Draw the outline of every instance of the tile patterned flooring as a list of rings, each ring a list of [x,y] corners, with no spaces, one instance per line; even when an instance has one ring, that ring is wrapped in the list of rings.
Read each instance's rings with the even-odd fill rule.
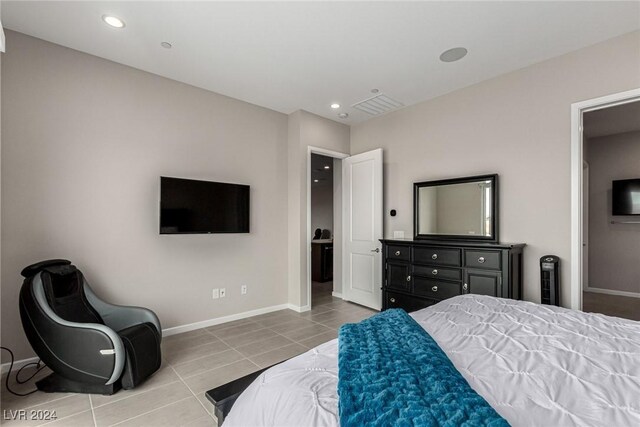
[[[56,411],[57,420],[45,425],[53,426],[188,426],[192,427],[216,425],[213,408],[204,395],[205,391],[270,365],[305,352],[311,348],[337,337],[337,329],[344,323],[359,321],[372,315],[375,311],[331,297],[332,283],[313,285],[313,309],[305,313],[283,310],[163,338],[163,364],[160,370],[141,386],[131,391],[122,390],[112,396],[50,393],[37,392],[26,397],[17,397],[10,394],[3,387],[0,401],[3,412],[2,424],[8,426],[30,426],[41,425],[42,421],[29,420],[23,421],[5,419],[8,411],[22,409]],[[24,392],[33,388],[33,380],[23,387],[15,383],[15,378],[11,378],[12,389]],[[29,376],[26,368],[20,378]],[[42,371],[37,378],[45,376],[49,373]]]

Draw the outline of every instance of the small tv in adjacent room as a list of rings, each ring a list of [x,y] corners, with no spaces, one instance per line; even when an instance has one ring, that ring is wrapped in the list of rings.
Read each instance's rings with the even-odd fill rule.
[[[640,215],[640,178],[636,179],[618,180],[612,182],[612,215]]]
[[[204,181],[169,177],[160,177],[160,234],[199,234],[222,233],[249,233],[250,223],[250,187],[246,185]]]

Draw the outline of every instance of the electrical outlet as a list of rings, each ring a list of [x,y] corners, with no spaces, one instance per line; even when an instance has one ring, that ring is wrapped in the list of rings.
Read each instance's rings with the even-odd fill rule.
[[[220,298],[224,298],[226,295],[226,288],[221,288],[219,294],[220,294]]]
[[[404,231],[394,231],[393,233],[394,239],[404,239]]]
[[[242,295],[246,295],[247,293],[247,287],[246,285],[242,285],[241,288],[241,293]]]
[[[212,299],[216,299],[220,298],[220,290],[216,288],[212,290]]]

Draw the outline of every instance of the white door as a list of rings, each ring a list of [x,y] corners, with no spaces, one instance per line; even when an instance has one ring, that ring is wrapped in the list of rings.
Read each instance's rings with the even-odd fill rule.
[[[382,302],[381,288],[382,284],[382,261],[381,244],[378,240],[383,238],[383,165],[382,148],[352,156],[343,160],[343,247],[343,298],[349,301],[379,310]]]

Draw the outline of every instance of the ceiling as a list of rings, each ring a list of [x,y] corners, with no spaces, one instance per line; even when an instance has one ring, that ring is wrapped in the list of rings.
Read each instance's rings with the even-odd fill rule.
[[[640,28],[640,2],[230,2],[110,2],[2,1],[2,23],[7,28],[143,70],[288,114],[300,109],[349,124],[360,122],[373,116],[350,106],[373,96],[370,90],[375,89],[407,106]],[[454,47],[466,47],[470,53],[459,62],[445,63],[438,60],[441,52]],[[113,14],[123,19],[127,25],[122,30],[109,27],[100,19],[105,14]],[[164,40],[174,47],[168,50],[160,46]],[[330,103],[340,103],[341,109],[331,110]],[[346,120],[337,117],[342,111],[350,114]]]
[[[583,119],[583,133],[585,137],[592,138],[636,131],[640,131],[640,101],[629,103],[585,113]]]
[[[333,186],[333,158],[313,153],[311,156],[311,169],[312,187]]]

